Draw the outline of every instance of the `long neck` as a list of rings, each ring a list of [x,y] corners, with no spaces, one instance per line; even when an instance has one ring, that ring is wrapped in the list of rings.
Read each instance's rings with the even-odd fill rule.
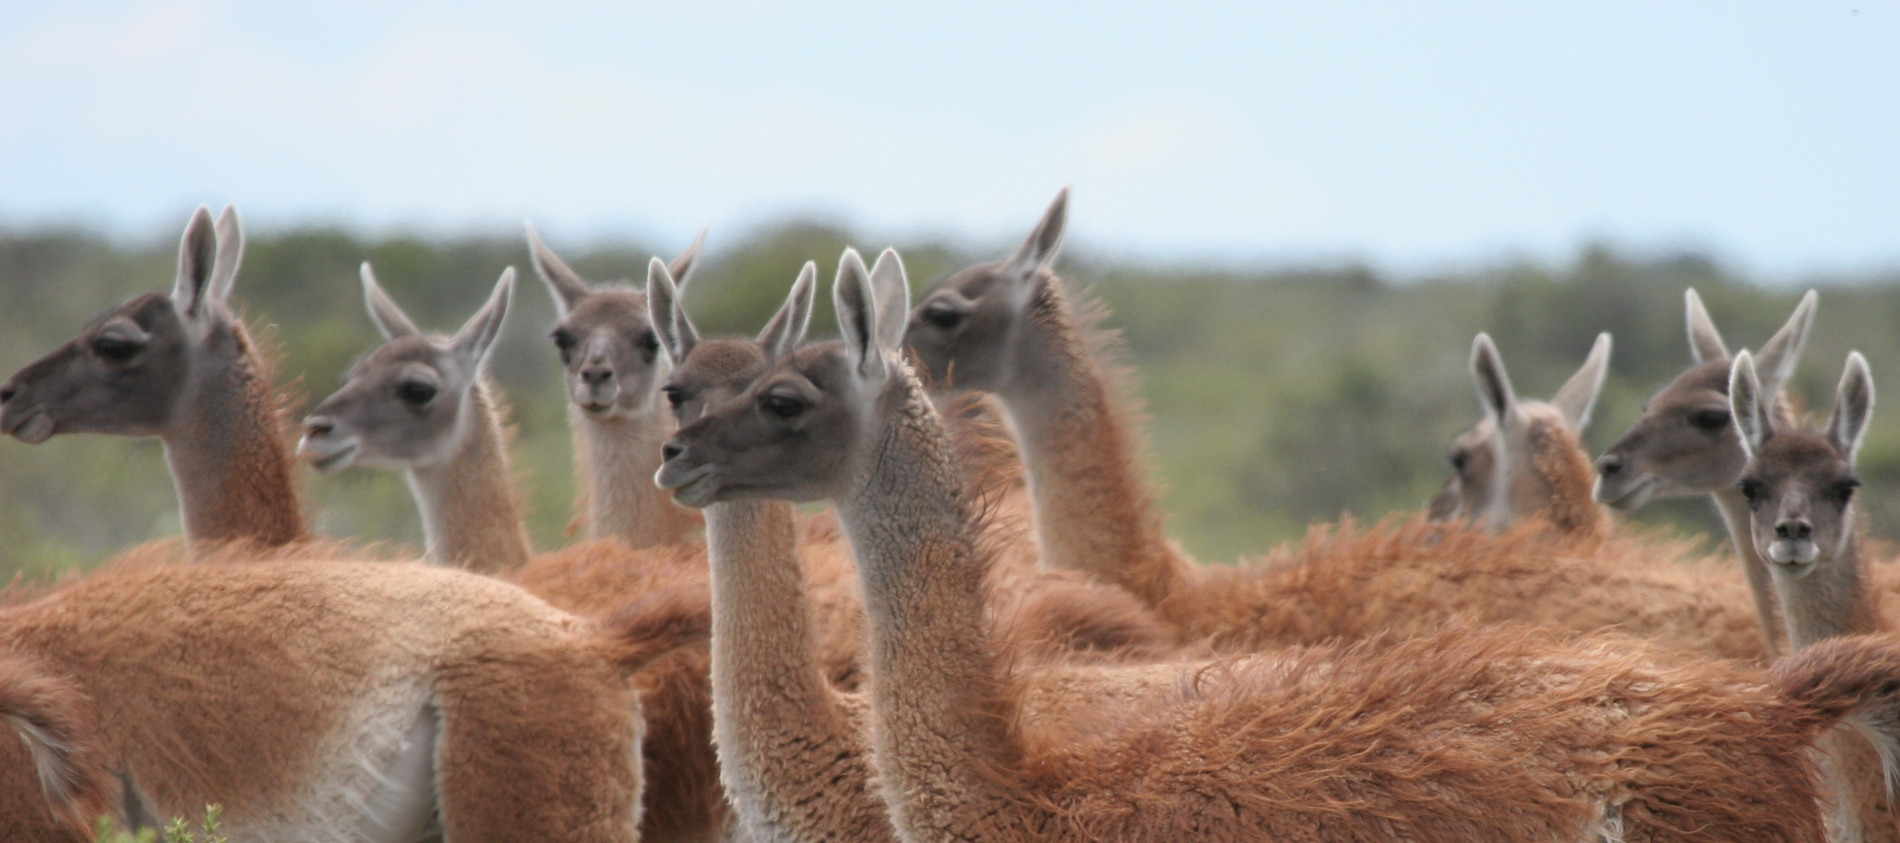
[[[506,451],[506,438],[494,394],[484,378],[474,385],[464,410],[459,449],[448,460],[437,466],[410,469],[407,473],[422,519],[430,562],[487,574],[514,570],[528,564],[531,550]]]
[[[1752,540],[1750,508],[1738,488],[1725,488],[1711,494],[1729,531],[1731,545],[1740,560],[1754,600],[1759,624],[1763,634],[1766,650],[1771,660],[1786,653],[1787,634],[1780,613],[1769,562],[1759,555]]]
[[[1790,650],[1797,652],[1827,638],[1880,631],[1866,568],[1860,556],[1860,543],[1857,534],[1850,531],[1833,559],[1814,565],[1802,576],[1790,576],[1783,566],[1774,566],[1772,573],[1788,630]]]
[[[997,666],[984,624],[983,572],[973,514],[960,489],[947,435],[914,379],[902,374],[896,388],[882,397],[884,425],[863,462],[866,473],[838,503],[840,519],[857,559],[871,634],[873,735],[885,797],[904,840],[973,839],[995,818],[1012,814],[1012,794],[1000,783],[1011,752],[1002,700],[996,692]]]
[[[661,444],[672,434],[675,426],[670,414],[656,410],[631,418],[592,419],[570,405],[570,418],[575,433],[577,465],[590,538],[616,537],[633,549],[679,542],[697,523],[691,512],[679,507],[651,479],[661,463]]]
[[[714,504],[704,510],[713,597],[712,679],[715,735],[726,793],[745,825],[759,839],[895,840],[885,807],[871,784],[870,748],[864,742],[858,721],[828,684],[819,661],[801,563],[797,553],[793,506],[783,502],[737,501]]]
[[[1183,561],[1165,539],[1142,477],[1140,450],[1100,364],[1091,356],[1087,338],[1056,280],[1051,276],[1022,329],[1016,378],[998,393],[1019,443],[1027,471],[1039,551],[1045,566],[1086,572],[1095,580],[1124,587],[1151,605],[1161,605],[1182,576]]]
[[[265,381],[264,368],[241,324],[233,322],[215,327],[195,351],[201,360],[232,361],[228,364],[194,366],[188,393],[182,396],[177,419],[160,435],[180,503],[186,537],[193,547],[239,539],[270,548],[307,539],[306,525],[292,478],[290,445],[280,434],[271,385]]]

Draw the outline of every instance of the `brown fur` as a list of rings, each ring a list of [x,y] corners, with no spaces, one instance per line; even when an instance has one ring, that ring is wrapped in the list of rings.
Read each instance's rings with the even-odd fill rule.
[[[35,599],[0,610],[0,625],[11,644],[91,698],[99,727],[98,752],[137,786],[156,817],[195,816],[208,802],[224,805],[224,824],[232,836],[314,839],[345,836],[354,822],[337,797],[338,775],[362,775],[348,747],[393,746],[352,738],[370,712],[397,706],[386,725],[408,723],[402,707],[426,700],[439,711],[441,816],[455,839],[513,839],[518,829],[533,828],[554,840],[634,840],[638,790],[638,706],[626,688],[622,665],[673,646],[672,629],[623,628],[617,641],[505,584],[440,569],[387,563],[257,562],[240,565],[179,565],[175,545],[135,549],[107,568],[55,587]],[[43,840],[53,829],[17,825],[40,799],[30,766],[0,766],[0,815],[16,825],[8,839]]]
[[[108,767],[92,717],[92,701],[75,685],[47,672],[37,660],[19,653],[0,653],[0,722],[23,739],[0,747],[0,769],[20,772],[37,770],[40,800],[23,799],[28,793],[7,793],[0,800],[0,839],[19,840],[31,829],[59,835],[59,839],[89,840],[96,818],[113,813],[119,788]]]

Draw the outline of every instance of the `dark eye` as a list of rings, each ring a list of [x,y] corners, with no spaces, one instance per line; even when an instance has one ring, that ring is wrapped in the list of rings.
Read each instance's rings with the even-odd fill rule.
[[[574,338],[569,332],[562,328],[557,328],[550,335],[556,345],[564,365],[571,362],[571,355],[576,343]]]
[[[400,399],[412,405],[419,406],[427,404],[437,393],[437,386],[421,381],[404,381],[397,386],[397,394]]]
[[[639,337],[639,343],[642,348],[649,352],[657,351],[659,347],[659,342],[656,336],[653,332],[649,331]]]
[[[677,409],[686,400],[686,396],[682,389],[678,387],[669,385],[670,386],[663,387],[661,391],[671,407]]]
[[[1706,409],[1695,412],[1690,418],[1690,423],[1695,427],[1706,432],[1714,433],[1720,431],[1728,425],[1730,418],[1729,412],[1725,410],[1713,409]]]
[[[1844,506],[1850,502],[1855,492],[1862,484],[1856,479],[1848,479],[1838,483],[1829,489],[1828,496],[1836,505]]]
[[[762,405],[767,412],[780,418],[789,419],[795,417],[804,411],[805,407],[804,402],[797,399],[785,396],[768,394],[762,400]]]
[[[1752,505],[1760,503],[1765,496],[1766,492],[1765,487],[1761,482],[1751,478],[1742,480],[1739,484],[1740,491],[1746,500]]]
[[[100,357],[110,361],[119,362],[125,361],[137,353],[143,347],[140,343],[126,338],[110,335],[103,335],[94,339],[91,345],[92,351]]]
[[[925,321],[935,327],[946,330],[955,328],[962,320],[963,314],[947,307],[933,305],[925,308],[922,315]]]
[[[1468,467],[1469,457],[1468,453],[1462,450],[1457,450],[1448,454],[1448,459],[1455,472],[1461,475],[1465,473]]]

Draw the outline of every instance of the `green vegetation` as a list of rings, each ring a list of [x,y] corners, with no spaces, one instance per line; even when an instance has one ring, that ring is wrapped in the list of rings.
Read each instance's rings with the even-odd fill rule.
[[[1546,397],[1578,366],[1598,330],[1616,335],[1611,375],[1588,441],[1598,451],[1635,420],[1647,395],[1688,364],[1680,294],[1695,285],[1730,342],[1757,346],[1787,317],[1801,289],[1757,287],[1705,259],[1690,255],[1638,259],[1591,247],[1563,266],[1513,264],[1420,278],[1388,279],[1362,268],[1251,270],[1146,265],[1105,260],[1078,248],[1063,259],[1063,274],[1111,307],[1149,407],[1156,479],[1165,485],[1171,532],[1202,558],[1221,561],[1298,536],[1309,522],[1418,509],[1445,477],[1442,451],[1480,412],[1464,367],[1470,340],[1479,329],[1494,335],[1522,395]],[[268,327],[284,347],[282,382],[314,401],[339,386],[339,372],[378,340],[361,306],[355,266],[372,260],[385,287],[426,327],[451,330],[479,305],[502,268],[512,263],[527,274],[493,363],[520,430],[515,451],[540,548],[564,544],[574,485],[558,361],[546,334],[554,319],[550,300],[532,274],[520,234],[435,240],[398,236],[370,239],[337,229],[302,229],[253,236],[235,296],[254,324]],[[0,441],[0,574],[93,565],[131,542],[178,532],[177,506],[157,443],[61,435],[38,447]],[[170,288],[176,240],[132,245],[74,231],[0,232],[0,377],[64,342],[95,315],[136,292]],[[831,228],[801,222],[730,240],[715,232],[686,300],[703,332],[753,332],[775,309],[802,261],[816,257],[827,280],[843,243],[882,247]],[[1824,284],[1817,330],[1795,387],[1814,402],[1829,402],[1846,350],[1866,352],[1878,379],[1900,370],[1900,277]],[[397,475],[360,468],[307,481],[308,502],[320,533],[420,544],[420,529],[407,489]],[[1891,536],[1900,522],[1900,411],[1877,413],[1861,461],[1874,531]],[[615,244],[586,247],[554,243],[591,280],[642,276],[650,248],[670,256],[681,245]],[[1003,254],[1011,243],[979,249],[899,242],[920,287],[967,262]],[[1719,524],[1700,500],[1653,506],[1641,518],[1712,530]],[[820,305],[813,336],[833,331],[828,305]]]
[[[217,833],[221,815],[221,804],[206,805],[202,826],[203,832],[202,840],[191,827],[190,823],[182,817],[173,818],[163,831],[163,843],[228,843],[228,838]],[[144,828],[135,833],[128,832],[120,828],[115,820],[108,816],[100,819],[94,843],[159,843],[158,831],[151,828]]]

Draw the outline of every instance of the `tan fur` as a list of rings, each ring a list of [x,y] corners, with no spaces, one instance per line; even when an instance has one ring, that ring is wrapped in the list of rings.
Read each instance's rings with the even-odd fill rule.
[[[179,566],[174,550],[161,546],[133,550],[107,568],[0,611],[4,637],[53,675],[65,677],[88,698],[99,726],[98,751],[133,783],[156,817],[197,816],[207,802],[224,805],[224,826],[233,839],[345,839],[353,834],[355,803],[377,785],[369,770],[388,761],[402,728],[427,709],[439,716],[437,772],[442,819],[450,840],[516,839],[523,828],[549,839],[632,841],[638,812],[638,704],[624,684],[625,669],[681,644],[638,639],[694,635],[691,620],[621,628],[618,642],[594,625],[546,606],[513,586],[457,572],[412,565],[334,561]],[[53,831],[28,819],[39,795],[28,766],[0,766],[0,817],[15,825],[3,839],[42,839]]]

